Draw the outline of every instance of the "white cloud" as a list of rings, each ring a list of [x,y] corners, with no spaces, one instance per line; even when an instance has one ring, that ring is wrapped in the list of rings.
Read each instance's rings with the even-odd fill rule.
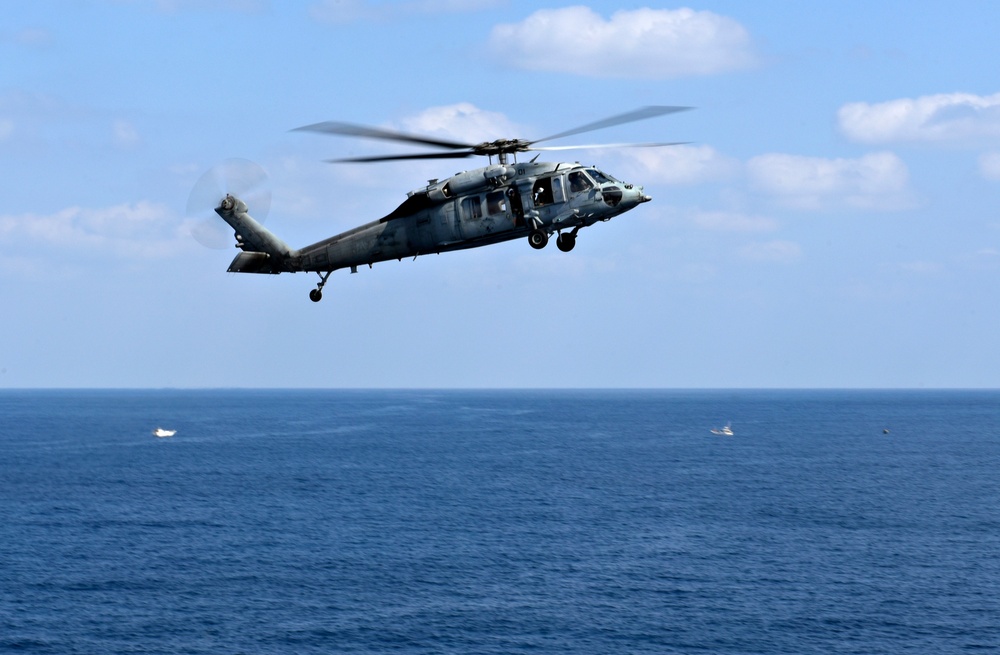
[[[738,160],[724,155],[708,145],[680,145],[650,148],[639,148],[623,149],[614,155],[621,160],[621,170],[608,171],[620,178],[642,184],[692,185],[731,178],[739,173],[741,165]],[[594,155],[590,158],[597,162],[608,157],[608,151],[585,151]]]
[[[782,263],[787,264],[801,259],[802,253],[801,247],[793,242],[781,240],[752,243],[745,246],[740,250],[740,254],[743,258],[751,261],[760,262]]]
[[[459,103],[451,105],[432,107],[414,115],[379,126],[388,130],[467,144],[471,144],[503,138],[524,138],[528,131],[514,124],[502,114],[481,109],[470,103]],[[458,165],[436,160],[387,162],[379,166],[377,175],[372,175],[373,170],[362,167],[338,167],[337,174],[356,184],[367,186],[381,186],[386,179],[418,181],[444,177],[461,169],[473,168],[487,164],[485,159],[457,159]],[[375,139],[351,139],[344,142],[342,154],[346,156],[374,156],[396,154],[436,153],[447,154],[447,149]],[[396,192],[403,193],[407,188],[395,188]]]
[[[980,173],[984,178],[995,181],[1000,181],[1000,152],[993,151],[981,155],[978,160]]]
[[[48,46],[52,41],[52,37],[51,32],[43,29],[33,28],[28,28],[13,32],[0,32],[0,43],[11,43],[22,46],[35,47]]]
[[[861,102],[844,105],[837,114],[841,131],[852,140],[865,143],[883,143],[900,141],[947,142],[1000,137],[1000,93],[989,96],[981,96],[964,93],[925,96],[914,99],[904,98],[876,104]]]
[[[782,203],[795,208],[815,210],[845,207],[872,210],[898,210],[913,207],[913,195],[909,188],[909,174],[906,165],[893,153],[880,152],[869,154],[857,159],[831,159],[781,154],[768,154],[752,158],[747,164],[747,170],[752,186],[773,195]]]
[[[184,11],[228,11],[242,13],[262,13],[269,8],[270,4],[269,0],[125,0],[127,1],[153,5],[157,11],[165,13],[176,13]]]
[[[293,192],[275,190],[276,211],[281,198],[294,197],[298,199],[293,210],[318,220],[325,214],[320,209],[324,203],[335,202],[345,217],[355,211],[365,215],[385,215],[405,199],[407,190],[421,188],[430,179],[445,178],[459,171],[481,167],[488,163],[485,157],[459,159],[388,161],[373,167],[360,165],[334,166],[328,169],[318,168],[313,160],[303,163],[290,159],[282,160],[281,169],[274,170],[283,178],[297,180],[292,186]],[[381,129],[469,144],[501,138],[529,138],[538,132],[514,124],[503,114],[481,109],[470,103],[462,103],[432,107],[415,114],[377,125]],[[342,158],[424,153],[447,154],[448,149],[376,139],[358,138],[337,138],[323,154],[335,159]],[[366,188],[372,195],[334,193],[329,181],[332,175],[340,188]],[[345,223],[344,230],[355,225]]]
[[[416,115],[402,120],[398,129],[407,132],[450,139],[462,142],[473,143],[501,138],[523,138],[522,129],[514,124],[502,114],[481,109],[470,103],[459,103],[451,105],[431,107]]]
[[[706,75],[748,68],[757,63],[748,31],[734,19],[707,11],[654,9],[647,8],[617,11],[607,20],[584,5],[559,9],[540,9],[519,23],[496,25],[490,37],[491,49],[517,68],[569,73],[597,77],[663,79],[694,75]]]
[[[777,230],[778,222],[768,217],[747,215],[742,213],[725,211],[700,211],[692,214],[692,220],[697,227],[707,230],[725,232],[767,232]]]
[[[941,263],[923,260],[899,263],[897,267],[900,271],[910,274],[925,275],[935,275],[944,271],[944,267]]]
[[[507,5],[507,0],[410,0],[406,2],[376,2],[369,0],[323,0],[310,7],[309,14],[313,19],[326,23],[345,24],[361,21],[378,21],[397,20],[401,17],[424,14],[456,13],[478,11]]]
[[[166,206],[143,201],[132,204],[124,204],[98,209],[71,207],[49,214],[0,215],[0,244],[23,246],[45,246],[91,253],[98,255],[109,254],[125,258],[158,257],[176,251],[178,242],[185,238],[181,223]]]
[[[137,130],[134,125],[127,121],[123,120],[116,120],[113,124],[112,128],[113,132],[113,140],[116,146],[126,149],[136,147],[140,142],[140,138]]]
[[[971,258],[971,266],[978,270],[995,270],[1000,264],[1000,250],[993,248],[984,248],[975,252]]]

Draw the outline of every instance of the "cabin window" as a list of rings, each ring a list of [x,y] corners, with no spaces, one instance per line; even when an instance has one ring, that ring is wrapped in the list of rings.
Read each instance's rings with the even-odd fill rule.
[[[462,199],[462,210],[464,218],[468,220],[478,220],[482,218],[482,208],[481,199],[478,195]]]
[[[588,179],[584,173],[580,171],[574,171],[568,174],[568,178],[571,192],[576,193],[584,192],[594,187],[592,182]]]
[[[487,211],[490,215],[506,213],[506,195],[504,191],[496,191],[487,195]]]

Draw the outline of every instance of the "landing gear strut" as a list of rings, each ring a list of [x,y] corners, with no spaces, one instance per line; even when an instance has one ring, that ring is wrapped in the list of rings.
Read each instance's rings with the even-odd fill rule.
[[[326,282],[332,271],[328,271],[325,273],[317,272],[320,278],[317,288],[310,291],[309,297],[312,302],[319,302],[322,298],[322,290],[326,283]]]

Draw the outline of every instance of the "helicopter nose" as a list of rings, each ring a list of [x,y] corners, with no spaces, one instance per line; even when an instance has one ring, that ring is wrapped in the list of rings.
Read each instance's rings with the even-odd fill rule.
[[[634,188],[634,196],[636,204],[640,204],[648,202],[652,200],[652,197],[644,192],[644,187],[637,185]]]

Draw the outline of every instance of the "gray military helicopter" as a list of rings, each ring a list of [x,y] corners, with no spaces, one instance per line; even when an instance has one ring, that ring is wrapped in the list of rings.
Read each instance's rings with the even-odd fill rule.
[[[617,125],[682,111],[689,107],[650,106],[588,124],[538,140],[502,139],[473,145],[340,122],[324,122],[297,128],[302,131],[405,142],[441,148],[441,152],[347,158],[331,162],[371,162],[487,156],[489,165],[439,180],[431,179],[425,187],[408,192],[406,199],[394,211],[379,219],[299,249],[294,250],[252,218],[246,202],[228,192],[214,211],[235,231],[236,246],[242,250],[229,265],[228,272],[271,274],[290,272],[317,272],[320,283],[308,294],[313,303],[321,300],[324,286],[333,271],[348,268],[355,274],[359,267],[389,260],[480,247],[524,237],[535,250],[546,247],[551,234],[557,233],[556,246],[565,253],[573,249],[580,229],[612,218],[652,199],[639,186],[624,183],[595,167],[572,163],[537,162],[538,154],[527,163],[517,163],[516,153],[592,148],[652,147],[678,145],[682,142],[608,144],[540,147],[535,144]]]

